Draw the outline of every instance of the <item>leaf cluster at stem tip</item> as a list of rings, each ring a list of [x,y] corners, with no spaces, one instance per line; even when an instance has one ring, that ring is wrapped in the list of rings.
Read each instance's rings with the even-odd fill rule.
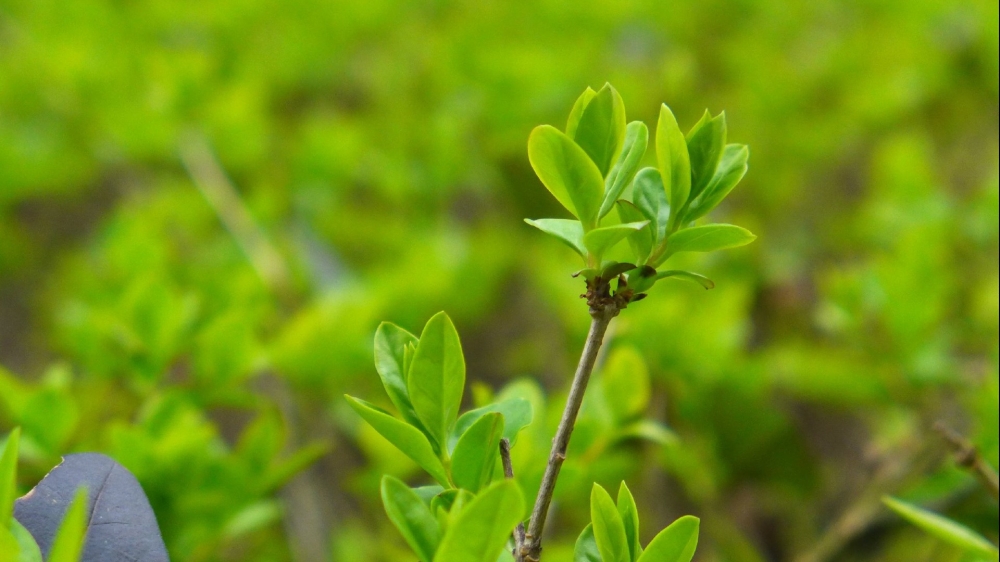
[[[612,296],[607,285],[616,280],[615,303],[619,308],[645,297],[646,292],[660,279],[673,278],[695,282],[709,290],[715,283],[700,274],[678,270],[658,270],[672,255],[683,252],[706,252],[742,246],[754,241],[755,236],[743,227],[727,224],[695,224],[730,193],[747,172],[749,151],[745,144],[728,144],[725,112],[713,116],[707,111],[685,136],[668,106],[662,103],[655,133],[656,166],[640,168],[650,138],[647,126],[638,120],[627,124],[622,96],[608,83],[597,92],[588,87],[574,103],[564,131],[547,124],[534,128],[528,140],[528,156],[535,173],[549,191],[575,219],[546,218],[526,219],[527,223],[560,240],[581,256],[585,268],[579,272],[592,290]],[[593,295],[587,295],[594,308]]]

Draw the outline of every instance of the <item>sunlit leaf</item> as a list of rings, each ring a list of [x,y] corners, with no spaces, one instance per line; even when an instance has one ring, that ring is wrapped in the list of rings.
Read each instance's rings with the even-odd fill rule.
[[[540,230],[557,238],[566,244],[575,251],[582,257],[586,257],[587,251],[583,241],[584,235],[583,227],[580,221],[564,219],[525,219],[526,223]]]
[[[699,195],[713,178],[725,145],[727,131],[724,111],[714,118],[706,111],[702,118],[691,130],[688,134],[686,140],[691,169],[691,189],[689,198],[693,199]]]
[[[670,216],[671,210],[664,187],[660,172],[656,169],[651,167],[642,169],[635,178],[633,186],[633,202],[646,218],[654,222],[655,241],[662,240],[665,236]]]
[[[696,283],[708,290],[714,288],[715,286],[714,282],[706,277],[696,273],[680,270],[668,270],[657,273],[657,280],[669,278],[681,279]]]
[[[691,562],[697,546],[700,521],[697,517],[685,516],[678,519],[665,529],[660,532],[647,546],[637,562]]]
[[[726,146],[714,175],[702,193],[693,200],[683,219],[687,222],[696,220],[711,211],[726,197],[745,175],[748,169],[749,148],[745,145],[731,144]]]
[[[640,230],[648,224],[648,220],[639,222],[620,224],[598,228],[587,232],[584,238],[584,244],[591,255],[599,257],[627,236]]]
[[[406,330],[390,322],[382,322],[376,331],[374,347],[375,366],[388,396],[404,419],[415,426],[421,425],[409,398],[406,380],[406,348],[417,344],[418,340],[415,336]]]
[[[450,523],[433,562],[495,562],[515,527],[521,520],[525,508],[523,495],[515,480],[504,479],[491,485],[466,504],[462,508]]]
[[[414,410],[435,443],[444,449],[451,429],[457,417],[464,389],[465,379],[465,363],[459,336],[450,318],[442,311],[430,318],[421,333],[407,378],[407,389]]]
[[[969,553],[990,556],[995,559],[999,549],[986,539],[971,529],[947,518],[914,505],[891,497],[886,496],[882,498],[884,504],[906,520],[934,536]]]
[[[359,399],[344,395],[354,410],[381,435],[414,461],[444,487],[452,487],[441,461],[435,453],[431,444],[423,432],[403,421],[399,420],[374,405]]]
[[[672,112],[666,104],[662,104],[658,120],[656,135],[656,150],[658,167],[662,177],[662,181],[671,208],[680,210],[688,199],[691,187],[691,165],[686,141]]]
[[[631,562],[630,550],[624,524],[616,505],[604,488],[595,483],[592,488],[591,499],[591,517],[595,539],[603,562]]]
[[[500,412],[504,418],[503,437],[507,438],[513,446],[516,442],[518,434],[521,430],[532,422],[533,416],[533,409],[531,404],[528,400],[516,397],[497,401],[480,408],[466,412],[457,421],[449,439],[449,450],[453,450],[459,438],[471,426],[483,416],[492,412]]]
[[[568,137],[575,138],[578,125],[585,109],[597,94],[589,85],[580,96],[576,100],[568,118],[565,132]]]
[[[623,480],[618,491],[617,502],[617,507],[624,525],[628,545],[630,554],[630,560],[636,560],[642,551],[639,532],[639,518],[637,506],[631,492]]]
[[[614,166],[608,174],[605,183],[604,198],[599,213],[599,217],[604,217],[612,208],[624,190],[633,179],[638,170],[647,147],[648,141],[648,129],[644,123],[637,121],[627,124],[624,144],[620,155]]]
[[[504,418],[502,414],[494,412],[483,415],[462,434],[455,447],[451,467],[452,479],[457,486],[475,493],[491,482],[499,451],[499,445],[504,429]]]
[[[602,177],[606,176],[620,153],[625,135],[626,123],[624,104],[619,94],[611,85],[606,83],[587,104],[580,118],[572,138],[587,154],[596,165]]]
[[[598,213],[603,198],[604,182],[603,175],[584,150],[562,132],[548,125],[544,125],[535,128],[530,135],[528,145],[529,160],[539,179],[560,203],[583,223],[585,231],[596,227]]]
[[[743,246],[755,240],[756,236],[744,228],[733,225],[723,224],[711,224],[683,229],[672,234],[667,241],[667,250],[660,262],[664,260],[671,255],[681,252],[707,252]]]
[[[588,524],[579,536],[575,544],[573,562],[602,562],[601,556],[595,539],[592,524]]]

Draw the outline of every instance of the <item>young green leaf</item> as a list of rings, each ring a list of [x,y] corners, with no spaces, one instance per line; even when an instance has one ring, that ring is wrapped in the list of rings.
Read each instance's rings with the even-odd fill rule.
[[[416,337],[404,329],[390,322],[382,322],[376,332],[374,345],[375,365],[387,394],[404,419],[413,425],[420,427],[420,422],[409,399],[406,381],[406,347],[416,345],[418,341]]]
[[[610,355],[601,372],[600,382],[602,391],[616,424],[622,425],[645,414],[650,395],[650,385],[648,372],[645,361],[634,347],[617,347]]]
[[[656,137],[656,149],[658,166],[671,208],[679,210],[688,199],[691,187],[691,165],[686,140],[680,130],[675,117],[667,105],[662,103],[657,126]]]
[[[726,197],[745,175],[748,169],[749,148],[745,145],[731,144],[726,146],[714,175],[702,193],[693,200],[683,220],[687,223],[702,217],[713,209]]]
[[[525,427],[530,424],[533,418],[533,409],[531,404],[528,400],[515,397],[492,403],[480,408],[466,412],[457,421],[449,439],[449,451],[454,450],[459,438],[476,422],[485,415],[492,412],[498,412],[502,414],[504,419],[503,437],[507,438],[513,446],[516,442],[518,433]]]
[[[697,226],[681,230],[671,235],[667,242],[667,251],[659,261],[660,263],[673,254],[681,252],[706,252],[742,246],[750,243],[757,237],[742,227],[725,224],[708,224],[710,225]]]
[[[603,198],[604,182],[601,172],[583,149],[562,132],[547,124],[534,128],[529,138],[528,147],[529,160],[536,174],[545,186],[561,204],[582,222],[586,231],[597,226],[597,215]]]
[[[649,167],[640,171],[635,178],[633,186],[633,199],[634,203],[644,216],[655,224],[654,232],[655,236],[654,245],[665,237],[672,206],[668,202],[661,175],[657,169]]]
[[[458,334],[450,318],[442,311],[429,318],[422,332],[407,377],[407,389],[416,414],[434,441],[439,445],[443,455],[449,433],[457,417],[464,389],[465,379],[465,362]]]
[[[628,287],[636,293],[640,293],[645,291],[652,287],[656,281],[656,270],[647,265],[638,268],[630,272],[627,277]]]
[[[706,277],[696,273],[680,270],[668,270],[657,273],[657,279],[673,278],[687,280],[698,284],[707,290],[715,287],[714,282]]]
[[[8,434],[3,451],[0,455],[0,527],[8,528],[16,494],[16,477],[19,445],[21,429],[17,427]]]
[[[616,201],[627,186],[633,179],[638,169],[647,147],[648,141],[648,129],[644,123],[635,121],[627,125],[624,143],[620,156],[614,166],[608,174],[605,183],[604,198],[599,213],[599,218],[603,218],[611,209]]]
[[[603,279],[612,279],[637,267],[634,263],[626,262],[618,262],[613,261],[609,262],[606,262],[602,267],[600,275]]]
[[[475,493],[491,482],[499,451],[499,445],[504,429],[504,416],[500,413],[494,412],[483,415],[464,432],[455,446],[451,468],[452,478],[457,486]]]
[[[621,150],[626,128],[626,122],[624,104],[619,94],[611,85],[606,83],[587,104],[571,137],[586,153],[595,164],[603,177],[607,175]]]
[[[584,237],[584,243],[590,254],[598,258],[605,252],[611,248],[630,234],[637,232],[650,223],[646,220],[639,222],[627,223],[597,228],[586,233]]]
[[[635,255],[636,261],[641,263],[647,258],[655,241],[655,224],[651,221],[647,226],[629,235],[627,239]],[[648,220],[641,210],[637,207],[632,202],[624,200],[619,200],[615,203],[621,223],[640,222],[643,220]]]
[[[565,131],[566,135],[571,138],[575,138],[577,128],[585,109],[597,94],[593,89],[588,86],[582,94],[577,99],[569,115]]]
[[[965,526],[937,514],[898,499],[887,496],[882,499],[884,504],[906,520],[945,542],[973,554],[989,556],[995,560],[998,552],[998,548],[979,534]]]
[[[52,543],[47,562],[77,562],[83,549],[86,529],[87,507],[87,500],[88,496],[86,488],[82,488],[77,491],[74,499],[69,506]]]
[[[697,517],[685,516],[678,519],[660,533],[649,543],[637,562],[688,562],[692,559],[697,546],[700,521]]]
[[[529,219],[525,219],[526,223],[540,230],[557,238],[566,244],[575,251],[582,257],[586,258],[587,252],[583,241],[584,233],[582,223],[576,220],[558,219],[541,219],[535,220]]]
[[[575,544],[573,562],[602,562],[601,556],[594,536],[593,525],[588,524],[578,538]]]
[[[686,140],[690,160],[691,172],[691,189],[689,198],[693,199],[698,196],[714,176],[722,154],[726,139],[726,121],[724,112],[713,118],[706,109],[705,114],[689,133]]]
[[[502,480],[491,485],[466,504],[450,523],[433,562],[495,562],[503,549],[513,529],[521,520],[525,508],[523,495],[515,480]]]
[[[452,487],[441,461],[435,453],[431,444],[423,433],[414,427],[394,417],[374,405],[359,399],[345,395],[348,402],[354,410],[380,434],[401,451],[413,460],[443,486],[447,488]]]
[[[382,480],[381,487],[382,500],[389,518],[403,536],[407,543],[414,551],[421,562],[432,562],[436,550],[442,536],[436,520],[428,507],[414,491],[401,481],[389,475],[385,475]]]
[[[640,543],[638,510],[633,496],[623,480],[618,491],[617,502],[617,507],[625,528],[625,531],[630,553],[630,560],[637,560],[643,550]]]
[[[616,506],[607,492],[599,485],[595,483],[592,489],[591,500],[591,516],[595,539],[603,562],[631,562],[630,550],[624,524]]]

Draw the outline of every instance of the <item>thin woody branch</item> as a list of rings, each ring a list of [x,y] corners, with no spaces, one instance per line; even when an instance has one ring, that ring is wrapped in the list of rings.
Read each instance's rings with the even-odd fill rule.
[[[510,479],[514,478],[512,463],[510,453],[510,441],[506,438],[502,438],[499,445],[501,459],[505,478]],[[525,541],[525,527],[523,521],[516,526],[513,536],[514,545],[513,556],[518,560]]]
[[[971,472],[980,482],[996,501],[1000,495],[1000,483],[997,472],[984,460],[975,446],[960,434],[939,420],[934,427],[935,431],[943,437],[951,449],[956,463]]]
[[[541,539],[560,470],[565,458],[571,435],[597,358],[607,329],[611,321],[628,302],[620,296],[611,296],[608,284],[599,280],[597,286],[588,287],[587,296],[592,320],[588,335],[571,387],[564,412],[553,440],[553,444],[522,547],[515,555],[516,562],[537,562],[540,558],[542,548]]]

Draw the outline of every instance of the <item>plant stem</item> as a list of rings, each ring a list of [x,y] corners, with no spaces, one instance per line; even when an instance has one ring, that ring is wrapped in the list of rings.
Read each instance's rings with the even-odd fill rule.
[[[602,306],[591,306],[590,310],[592,321],[586,341],[567,400],[565,409],[554,438],[548,462],[535,503],[524,542],[520,550],[515,556],[516,562],[538,562],[542,550],[541,538],[558,477],[584,396],[587,386],[607,329],[611,321],[618,313],[620,308],[612,302]]]
[[[939,422],[933,427],[948,443],[953,452],[956,463],[960,466],[968,470],[979,480],[982,485],[992,496],[996,501],[1000,496],[1000,483],[997,472],[983,459],[974,445],[961,435],[943,423]]]
[[[513,479],[514,476],[510,453],[510,441],[506,438],[502,438],[499,445],[501,459],[505,477],[507,479]],[[517,524],[517,526],[513,535],[514,543],[513,555],[517,560],[525,541],[525,527],[523,522]]]

